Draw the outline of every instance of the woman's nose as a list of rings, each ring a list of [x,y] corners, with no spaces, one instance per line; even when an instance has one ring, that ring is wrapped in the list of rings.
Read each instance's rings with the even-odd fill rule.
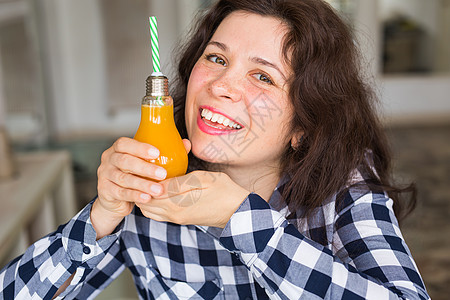
[[[240,101],[242,98],[242,84],[243,78],[239,78],[236,74],[231,72],[231,70],[226,70],[220,74],[217,78],[211,81],[210,86],[210,90],[213,96],[219,99],[225,99],[230,100],[234,102]]]

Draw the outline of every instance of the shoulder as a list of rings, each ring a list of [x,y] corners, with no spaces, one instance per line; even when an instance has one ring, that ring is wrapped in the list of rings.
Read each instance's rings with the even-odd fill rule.
[[[364,223],[364,220],[385,220],[396,225],[397,223],[393,210],[393,202],[382,188],[376,184],[377,180],[373,180],[371,175],[367,174],[359,169],[355,169],[347,185],[330,197],[324,200],[321,205],[311,210],[309,214],[305,216],[302,208],[295,211],[288,211],[287,218],[290,223],[297,227],[299,231],[308,237],[324,245],[332,245],[337,230],[351,223],[360,222]]]
[[[351,177],[346,186],[334,195],[333,200],[335,203],[335,212],[337,216],[340,216],[356,205],[364,204],[366,206],[370,207],[374,204],[380,204],[392,209],[393,201],[382,187],[378,180],[376,172],[370,162],[365,169],[363,166],[352,171]],[[368,166],[371,170],[370,174],[366,169]]]

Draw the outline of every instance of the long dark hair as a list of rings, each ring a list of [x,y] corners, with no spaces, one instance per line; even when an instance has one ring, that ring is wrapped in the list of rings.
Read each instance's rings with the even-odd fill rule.
[[[402,217],[405,211],[411,211],[415,205],[415,190],[412,185],[403,189],[394,187],[390,176],[391,170],[391,157],[386,136],[375,113],[376,98],[371,88],[364,82],[361,70],[360,56],[349,28],[328,4],[320,0],[220,0],[201,17],[181,52],[178,70],[178,77],[174,84],[173,91],[176,123],[181,135],[187,137],[184,112],[186,91],[191,71],[222,20],[232,12],[239,10],[280,19],[287,25],[288,31],[284,39],[283,48],[284,58],[292,68],[293,74],[289,80],[289,97],[295,111],[290,124],[292,132],[305,131],[301,143],[295,147],[287,146],[281,158],[281,174],[289,174],[290,180],[283,190],[282,196],[292,212],[301,207],[306,217],[315,208],[347,186],[354,170],[359,169],[364,175],[366,182],[372,187],[385,190],[394,201],[394,210],[398,218]],[[207,164],[190,154],[190,169],[205,169]],[[402,207],[399,194],[406,191],[413,191],[412,199],[407,207]],[[371,158],[367,159],[369,153]]]

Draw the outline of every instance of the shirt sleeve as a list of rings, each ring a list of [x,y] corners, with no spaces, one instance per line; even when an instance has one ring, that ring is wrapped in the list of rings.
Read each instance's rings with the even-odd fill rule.
[[[91,271],[102,261],[113,245],[117,243],[122,223],[113,234],[96,241],[96,234],[90,219],[90,213],[93,201],[92,201],[65,225],[61,225],[56,231],[39,240],[29,247],[24,254],[18,257],[5,266],[0,272],[0,299],[51,299],[61,285],[74,273],[76,273],[70,285],[60,297],[64,296],[81,287]]]
[[[386,197],[368,193],[355,201],[338,215],[336,221],[335,237],[341,244],[341,254],[349,259],[341,259],[329,249],[305,237],[277,211],[258,195],[251,193],[233,215],[222,232],[220,239],[221,244],[230,251],[236,253],[252,273],[256,281],[265,288],[271,298],[278,299],[429,299],[421,278],[407,247],[398,229],[395,217],[391,207],[392,200]]]

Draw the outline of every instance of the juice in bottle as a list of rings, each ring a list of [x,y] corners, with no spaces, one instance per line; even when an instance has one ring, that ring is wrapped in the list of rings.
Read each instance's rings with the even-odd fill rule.
[[[150,76],[147,80],[147,95],[143,98],[141,106],[141,119],[139,127],[134,137],[136,140],[150,144],[159,149],[160,155],[157,159],[149,161],[167,169],[167,178],[184,175],[187,169],[188,159],[185,148],[179,133],[175,125],[173,114],[173,100],[168,94],[168,85],[166,76]]]

